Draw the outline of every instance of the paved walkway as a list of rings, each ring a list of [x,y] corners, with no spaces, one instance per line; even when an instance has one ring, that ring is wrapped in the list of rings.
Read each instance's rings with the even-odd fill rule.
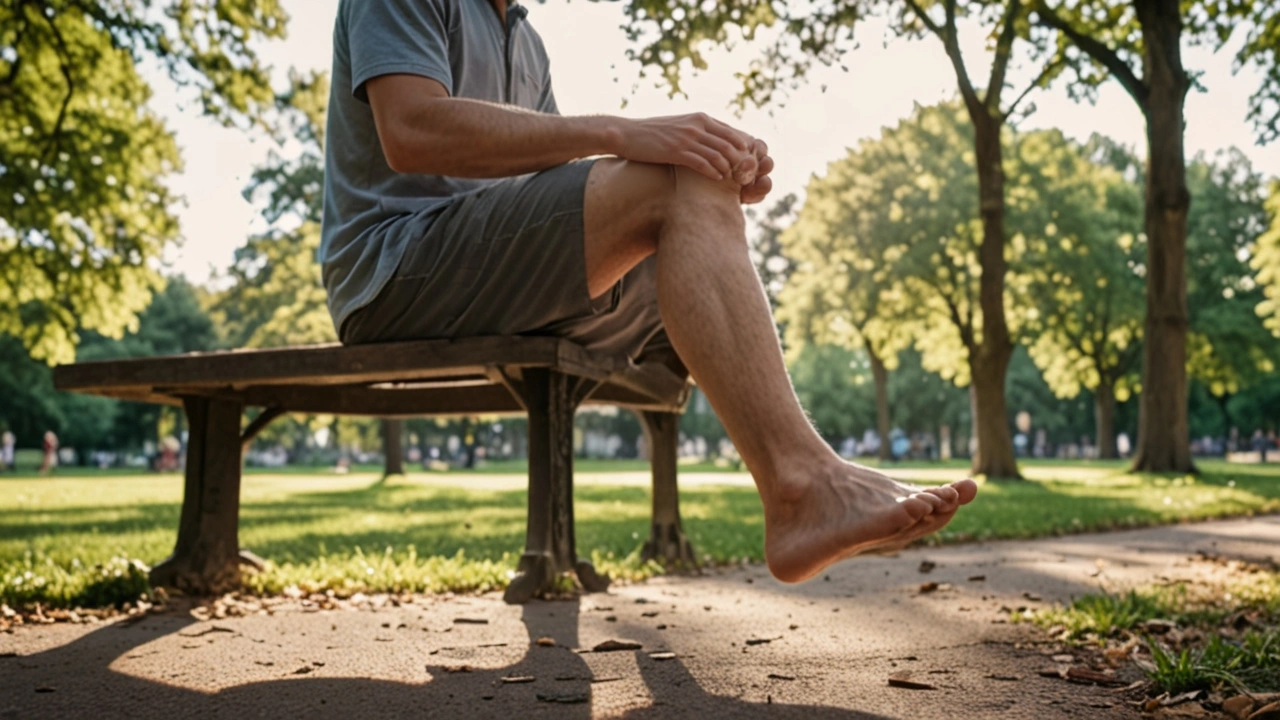
[[[1095,590],[1224,572],[1222,564],[1195,560],[1196,551],[1252,559],[1278,559],[1280,517],[1269,517],[1036,541],[990,543],[903,552],[899,557],[863,559],[839,565],[825,578],[800,586],[781,586],[755,565],[693,577],[669,577],[577,599],[508,607],[497,597],[364,598],[330,610],[300,598],[271,601],[249,616],[201,619],[201,612],[171,611],[109,624],[26,627],[0,636],[0,718],[374,717],[507,718],[669,717],[720,718],[1139,718],[1122,693],[1039,676],[1060,652],[1025,624],[1009,624],[1009,608],[1038,607]],[[890,675],[903,672],[935,689],[889,687]],[[610,639],[635,642],[641,649],[588,652]],[[938,590],[920,592],[925,582],[939,583]],[[920,571],[924,560],[937,564],[928,574]]]

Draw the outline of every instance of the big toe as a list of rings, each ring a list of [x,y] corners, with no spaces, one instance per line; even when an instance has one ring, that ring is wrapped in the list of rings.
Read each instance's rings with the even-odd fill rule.
[[[978,491],[978,487],[976,482],[969,478],[953,483],[949,486],[956,490],[960,504],[967,504],[975,498]]]

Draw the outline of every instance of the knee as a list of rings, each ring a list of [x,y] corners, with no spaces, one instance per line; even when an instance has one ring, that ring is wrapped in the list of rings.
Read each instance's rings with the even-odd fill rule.
[[[740,201],[741,186],[732,180],[714,181],[690,169],[678,166],[668,166],[669,189],[664,207],[664,221],[686,222],[692,219],[715,224],[719,228],[745,229],[745,220]]]

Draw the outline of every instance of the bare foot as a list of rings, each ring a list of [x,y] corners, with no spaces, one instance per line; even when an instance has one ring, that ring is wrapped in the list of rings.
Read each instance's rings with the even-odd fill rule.
[[[900,551],[916,540],[938,531],[947,525],[954,516],[959,507],[972,501],[977,494],[977,485],[972,479],[966,479],[947,485],[928,488],[924,491],[936,494],[940,497],[950,497],[955,499],[950,504],[946,504],[914,525],[883,544],[867,551],[866,554],[891,554]]]
[[[852,464],[842,463],[826,474],[797,482],[765,506],[766,533],[765,548],[766,560],[773,575],[783,582],[799,582],[812,577],[834,562],[890,544],[910,540],[936,530],[951,519],[959,505],[972,500],[976,492],[976,484],[969,480],[927,490],[900,483],[878,472]]]

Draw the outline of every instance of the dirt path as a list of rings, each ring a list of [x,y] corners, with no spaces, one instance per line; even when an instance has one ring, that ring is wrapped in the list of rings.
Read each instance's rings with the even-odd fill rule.
[[[862,559],[836,567],[827,577],[801,586],[781,586],[757,566],[692,577],[670,577],[577,599],[508,607],[497,597],[363,598],[328,610],[302,598],[248,604],[248,616],[202,619],[180,609],[110,624],[24,627],[0,636],[0,718],[372,717],[651,717],[738,718],[742,717],[983,718],[1139,718],[1121,692],[1040,676],[1060,651],[1025,624],[1009,623],[1010,609],[1035,608],[1087,592],[1223,572],[1222,565],[1193,559],[1197,552],[1254,559],[1278,558],[1280,517],[1269,517],[1036,541],[1001,542],[904,552],[899,557]],[[891,688],[889,676],[904,672],[935,689]],[[592,648],[612,638],[637,643],[640,649],[593,652]]]

